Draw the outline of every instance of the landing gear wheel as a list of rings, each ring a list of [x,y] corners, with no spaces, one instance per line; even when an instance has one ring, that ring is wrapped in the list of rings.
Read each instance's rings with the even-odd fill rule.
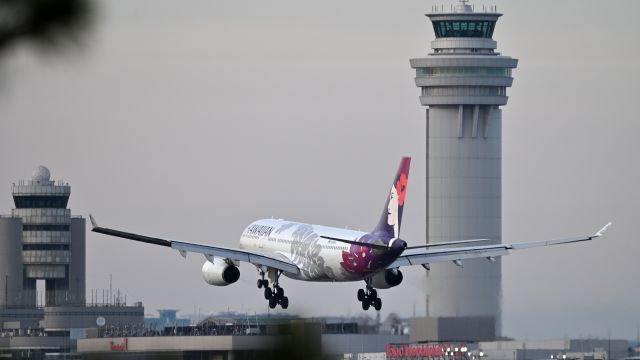
[[[261,278],[257,280],[257,287],[260,288],[266,287],[269,285],[269,281],[266,279],[265,278],[265,274],[264,272],[260,272],[260,274]]]
[[[268,302],[269,308],[274,309],[279,303],[283,309],[287,308],[289,303],[288,298],[284,295],[285,293],[283,288],[279,286],[279,280],[282,270],[272,269],[268,269],[268,271],[259,271],[260,279],[258,279],[257,284],[258,288],[264,288],[264,297]],[[269,285],[270,281],[264,277],[268,273],[270,279],[273,283],[271,287]]]
[[[357,294],[358,299],[361,303],[363,310],[368,310],[372,305],[375,310],[379,311],[382,307],[382,303],[381,299],[377,295],[377,291],[373,288],[371,278],[366,278],[365,281],[366,285],[366,289],[358,289]]]
[[[283,288],[279,287],[276,287],[275,290],[275,297],[278,299],[282,299],[284,295],[284,291]]]
[[[369,292],[369,297],[370,299],[374,299],[377,298],[377,291],[375,289],[371,288]]]
[[[274,309],[276,307],[277,303],[277,299],[276,299],[273,297],[272,296],[269,300],[269,308]]]
[[[373,300],[373,306],[376,311],[380,311],[380,310],[382,306],[382,302],[380,298],[377,298]]]

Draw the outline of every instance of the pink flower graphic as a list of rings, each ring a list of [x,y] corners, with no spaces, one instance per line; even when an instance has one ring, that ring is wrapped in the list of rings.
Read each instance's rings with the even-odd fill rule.
[[[406,175],[406,173],[401,173],[398,180],[395,185],[396,191],[398,195],[398,206],[403,206],[406,194],[407,183],[408,179]]]

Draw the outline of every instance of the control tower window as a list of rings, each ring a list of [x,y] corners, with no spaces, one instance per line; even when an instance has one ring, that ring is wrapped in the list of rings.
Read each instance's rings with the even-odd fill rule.
[[[486,38],[491,38],[494,31],[495,21],[433,21],[433,25],[436,37],[438,38],[445,37],[463,37]]]
[[[24,244],[23,247],[23,251],[68,251],[69,249],[69,245],[67,244]]]
[[[14,200],[16,208],[66,208],[69,197],[67,196],[34,196],[31,195],[27,196],[14,196]]]
[[[69,225],[65,225],[45,224],[26,224],[28,225],[23,225],[23,231],[69,231]]]
[[[511,77],[512,73],[510,68],[500,68],[478,67],[434,67],[430,68],[416,68],[416,77],[435,76],[504,76]]]

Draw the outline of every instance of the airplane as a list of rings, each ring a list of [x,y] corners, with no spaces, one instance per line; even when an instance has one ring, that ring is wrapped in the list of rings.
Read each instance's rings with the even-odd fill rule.
[[[507,244],[476,244],[490,239],[476,239],[430,243],[411,246],[399,237],[406,194],[411,157],[403,157],[393,181],[377,226],[370,232],[366,232],[302,223],[279,219],[262,219],[249,224],[240,236],[239,249],[156,238],[98,226],[93,216],[89,214],[94,232],[171,248],[178,251],[184,258],[190,252],[203,254],[206,260],[202,268],[202,275],[206,283],[216,286],[226,286],[236,282],[240,276],[239,266],[242,261],[254,265],[258,273],[257,288],[263,288],[264,296],[272,309],[279,305],[284,309],[288,308],[289,300],[280,284],[281,275],[296,280],[322,282],[365,282],[365,288],[357,290],[357,298],[365,311],[372,307],[376,310],[381,310],[382,302],[375,289],[386,289],[400,285],[404,279],[400,267],[420,265],[429,271],[431,263],[451,261],[462,268],[462,260],[480,258],[494,262],[496,257],[508,255],[509,251],[536,247],[588,241],[602,236],[611,222],[592,235],[552,240],[535,241]]]

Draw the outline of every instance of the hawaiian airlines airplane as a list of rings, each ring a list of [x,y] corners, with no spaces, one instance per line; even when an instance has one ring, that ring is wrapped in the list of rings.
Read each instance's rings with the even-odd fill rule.
[[[242,261],[256,266],[258,276],[257,287],[264,288],[264,296],[272,309],[279,305],[284,309],[288,308],[289,300],[280,284],[281,274],[294,280],[339,282],[354,281],[365,281],[365,288],[358,290],[357,297],[365,311],[371,307],[380,310],[382,303],[375,289],[385,289],[400,285],[403,279],[400,267],[420,265],[429,270],[432,263],[450,261],[461,267],[464,259],[482,258],[492,261],[499,256],[508,255],[511,250],[586,241],[600,237],[611,224],[609,223],[593,235],[561,239],[507,244],[479,244],[489,239],[477,239],[432,243],[410,246],[399,237],[406,194],[410,163],[410,157],[403,157],[385,202],[382,214],[376,227],[370,233],[277,219],[265,219],[256,221],[247,226],[240,237],[240,248],[236,249],[156,238],[100,227],[90,214],[94,232],[176,249],[184,258],[190,252],[203,254],[206,260],[202,268],[203,279],[210,285],[225,286],[236,282],[240,276],[239,266]]]

